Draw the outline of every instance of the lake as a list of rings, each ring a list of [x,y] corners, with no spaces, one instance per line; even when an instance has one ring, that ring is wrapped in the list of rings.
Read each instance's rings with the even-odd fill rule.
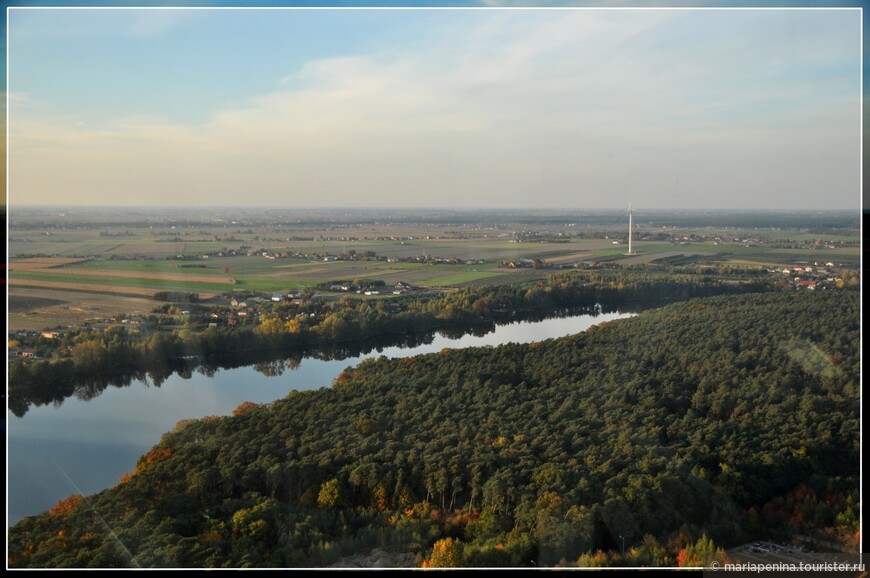
[[[151,449],[179,420],[214,415],[228,415],[242,402],[266,403],[284,397],[293,390],[310,390],[328,386],[341,371],[366,359],[382,356],[397,358],[436,352],[443,349],[534,342],[581,332],[596,324],[634,315],[616,312],[580,315],[498,325],[494,331],[481,336],[470,334],[455,338],[436,333],[430,342],[412,347],[383,347],[367,354],[340,360],[302,359],[297,367],[270,376],[252,366],[216,371],[211,375],[195,372],[187,378],[174,374],[158,387],[137,380],[125,387],[110,387],[91,400],[69,398],[56,405],[34,406],[20,419],[7,410],[7,525],[11,526],[24,517],[47,511],[59,500],[75,493],[91,495],[116,484],[124,473],[132,471],[139,457]]]

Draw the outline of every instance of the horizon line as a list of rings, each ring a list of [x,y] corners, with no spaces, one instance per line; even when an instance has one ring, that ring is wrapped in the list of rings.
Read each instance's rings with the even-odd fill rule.
[[[247,205],[82,205],[46,204],[24,204],[12,205],[8,204],[1,205],[3,209],[43,209],[47,210],[68,209],[158,210],[165,211],[189,209],[218,211],[223,210],[275,210],[314,211],[353,211],[376,212],[416,211],[489,212],[547,212],[570,211],[625,211],[624,206],[593,207],[577,207],[561,206],[532,208],[519,206],[494,208],[485,206],[451,207],[423,206],[393,206],[389,207],[351,206],[340,207],[336,206]],[[726,207],[647,207],[640,210],[657,212],[666,211],[678,212],[707,211],[725,211],[783,213],[806,212],[861,212],[862,207],[850,208],[832,208],[828,207],[792,208]]]

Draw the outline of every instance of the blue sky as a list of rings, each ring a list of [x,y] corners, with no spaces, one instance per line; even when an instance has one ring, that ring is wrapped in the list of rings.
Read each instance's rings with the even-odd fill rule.
[[[860,13],[854,10],[707,10],[349,9],[273,10],[90,9],[12,10],[9,22],[9,204],[276,206],[395,206],[620,208],[630,195],[635,205],[665,208],[855,208],[860,204]]]

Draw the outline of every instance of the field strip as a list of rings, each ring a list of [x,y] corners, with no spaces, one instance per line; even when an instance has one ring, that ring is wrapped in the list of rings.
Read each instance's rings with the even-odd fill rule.
[[[627,256],[619,261],[622,263],[629,264],[647,263],[663,259],[679,256],[689,257],[700,256],[709,256],[709,253],[703,252],[681,251],[676,251],[661,253],[644,253],[642,248],[639,252],[632,256]]]
[[[589,251],[583,251],[585,252],[574,253],[566,255],[547,258],[546,261],[550,263],[560,264],[592,259],[594,255]]]
[[[30,258],[28,259],[13,260],[9,262],[8,270],[20,270],[35,271],[48,269],[83,262],[89,259],[75,258]]]
[[[153,278],[97,277],[81,276],[73,274],[65,275],[58,275],[53,273],[25,271],[15,273],[9,276],[19,281],[27,281],[38,286],[43,283],[61,283],[74,285],[95,286],[108,286],[141,289],[147,289],[155,291],[172,290],[192,292],[203,291],[215,292],[224,291],[229,283],[203,282],[194,282],[175,279],[169,279],[162,277]]]
[[[91,270],[79,268],[67,269],[52,268],[43,270],[32,268],[26,269],[28,273],[45,273],[57,276],[63,275],[79,277],[110,278],[151,280],[188,283],[232,284],[228,276],[221,278],[221,274],[211,275],[182,274],[158,272],[148,273],[148,272]]]
[[[101,249],[98,249],[96,252],[97,254],[110,253],[122,246],[122,244],[116,244],[114,245],[110,245]]]
[[[420,285],[433,287],[442,286],[449,286],[472,282],[497,276],[501,274],[497,272],[461,272],[455,274],[429,278],[428,280],[419,282]]]
[[[48,281],[36,281],[21,279],[13,279],[11,278],[6,281],[10,286],[39,288],[81,292],[120,295],[142,296],[153,297],[158,290],[157,289],[130,287],[114,287],[107,285],[92,285],[76,283],[68,283]]]
[[[67,283],[52,281],[37,281],[22,279],[7,279],[8,285],[23,288],[69,291],[81,293],[153,298],[156,293],[165,289],[159,289],[130,286],[94,285],[75,283]],[[199,299],[209,299],[215,296],[215,293],[198,291]]]

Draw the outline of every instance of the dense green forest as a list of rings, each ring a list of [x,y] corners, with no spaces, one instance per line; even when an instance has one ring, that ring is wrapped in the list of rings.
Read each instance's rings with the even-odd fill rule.
[[[9,531],[9,567],[290,567],[331,565],[356,552],[379,548],[416,554],[418,564],[431,566],[696,565],[722,555],[720,548],[767,536],[818,535],[854,548],[859,511],[859,416],[860,294],[852,290],[712,296],[668,305],[573,336],[531,344],[455,350],[397,360],[382,358],[347,368],[329,388],[291,394],[268,405],[241,404],[232,415],[180,422],[114,487],[89,497],[71,496],[46,513],[23,519]]]
[[[310,300],[301,308],[288,303],[270,304],[268,309],[236,326],[209,327],[207,322],[196,324],[197,316],[208,321],[211,308],[193,309],[180,328],[164,328],[155,314],[136,327],[119,324],[101,330],[86,328],[65,331],[57,338],[34,337],[15,339],[15,345],[35,348],[41,359],[13,359],[9,365],[9,407],[15,416],[24,416],[31,404],[41,405],[60,401],[74,395],[90,399],[110,385],[123,386],[147,378],[158,387],[170,374],[232,367],[316,355],[341,359],[375,347],[423,339],[437,329],[458,331],[485,330],[496,323],[558,315],[568,308],[576,309],[641,307],[676,300],[727,293],[758,292],[773,286],[743,269],[703,268],[684,273],[671,267],[666,270],[643,269],[607,272],[570,272],[553,274],[536,283],[455,289],[444,293],[384,300],[370,300],[346,296],[339,300]],[[185,303],[190,295],[181,294]]]

